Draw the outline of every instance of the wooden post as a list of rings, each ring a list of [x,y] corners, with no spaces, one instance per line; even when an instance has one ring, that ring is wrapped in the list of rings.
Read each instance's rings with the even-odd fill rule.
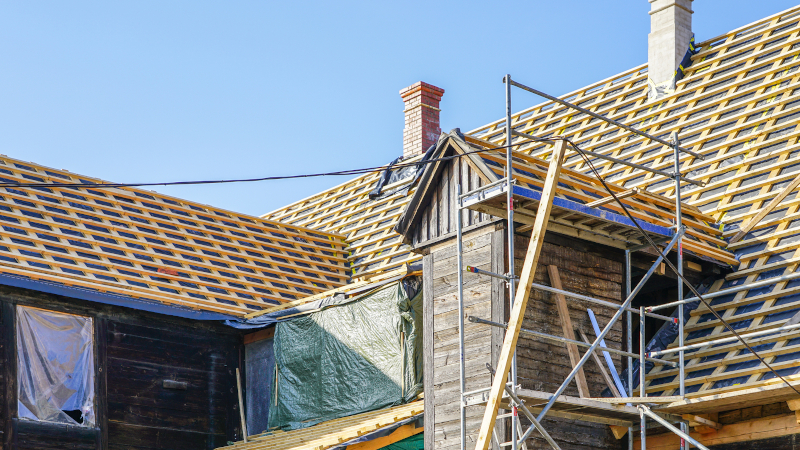
[[[559,315],[563,333],[566,338],[572,340],[576,340],[574,330],[572,324],[566,299],[563,294],[555,293],[555,301]],[[575,376],[575,380],[580,398],[586,398],[591,397],[583,369],[581,368]],[[551,286],[556,289],[563,290],[558,268],[554,265],[547,266]],[[579,362],[581,358],[576,344],[566,343],[568,353],[572,367],[575,367]]]
[[[248,443],[248,434],[246,424],[244,406],[242,391],[241,382],[240,371],[237,366],[236,371],[237,388],[239,407],[240,417],[242,429],[243,438],[243,442]]]
[[[795,412],[796,420],[797,424],[800,424],[800,399],[793,399],[795,400],[791,400],[787,401],[787,402],[789,409]]]
[[[535,274],[559,178],[566,149],[566,140],[557,140],[555,146],[552,159],[549,166],[524,262],[507,328],[488,400],[477,441],[476,450],[488,450],[497,415],[498,409],[507,380],[513,355],[519,336],[528,299]],[[513,235],[508,239],[514,239]]]

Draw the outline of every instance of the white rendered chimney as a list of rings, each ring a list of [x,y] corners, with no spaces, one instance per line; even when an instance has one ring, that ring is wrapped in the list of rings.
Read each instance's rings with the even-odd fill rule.
[[[651,21],[651,31],[648,37],[648,72],[651,82],[656,85],[662,85],[671,81],[678,66],[686,53],[693,35],[691,21],[693,12],[691,8],[692,0],[648,0],[651,5],[650,17]]]

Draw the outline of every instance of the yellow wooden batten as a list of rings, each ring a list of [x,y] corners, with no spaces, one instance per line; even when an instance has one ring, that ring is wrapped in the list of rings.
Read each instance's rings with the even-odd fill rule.
[[[277,450],[281,449],[304,450],[324,450],[333,446],[342,444],[379,429],[413,417],[423,412],[423,400],[418,400],[407,404],[369,412],[323,422],[310,427],[289,431],[276,431],[259,435],[249,436],[247,444],[241,441],[229,446],[220,448],[230,450]],[[422,427],[411,430],[406,429],[396,435],[392,433],[396,440],[392,442],[382,441],[386,445],[422,431]]]
[[[277,305],[343,285],[347,282],[345,245],[340,234],[298,227],[236,213],[136,188],[58,187],[53,183],[107,183],[101,180],[0,156],[0,183],[36,183],[42,186],[0,188],[0,270],[9,275],[195,309],[239,315]]]

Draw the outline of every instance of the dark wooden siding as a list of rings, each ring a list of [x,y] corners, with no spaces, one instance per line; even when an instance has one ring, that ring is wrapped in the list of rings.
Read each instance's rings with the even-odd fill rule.
[[[800,434],[793,434],[784,436],[752,441],[743,441],[734,443],[724,444],[709,447],[710,450],[750,450],[754,449],[773,450],[800,450]]]
[[[16,390],[7,380],[14,367],[15,349],[13,329],[13,305],[18,304],[89,316],[95,320],[97,430],[13,419],[16,401],[6,401],[3,409],[5,449],[168,449],[213,449],[241,437],[238,422],[235,371],[240,359],[241,336],[238,331],[218,323],[189,320],[78,300],[21,289],[0,286],[0,299],[2,306],[3,333],[0,345],[5,349],[1,374],[5,395]],[[164,388],[164,379],[184,383],[185,390]]]
[[[456,185],[461,179],[461,192],[464,193],[477,188],[484,184],[476,172],[464,159],[460,158],[444,167],[436,185],[430,194],[427,205],[423,206],[424,211],[419,222],[413,230],[412,246],[416,247],[450,234],[456,231],[455,213],[456,198]],[[462,214],[462,226],[465,228],[488,221],[493,218],[485,214],[467,210]]]
[[[624,274],[623,255],[620,251],[549,233],[541,252],[535,280],[538,284],[551,285],[546,265],[556,265],[565,290],[615,302],[621,302]],[[524,388],[553,393],[557,390],[572,368],[566,347],[557,343],[521,336],[517,344],[518,378]],[[543,421],[543,425],[563,449],[617,449],[620,442],[613,437],[608,426],[561,418]],[[532,290],[522,327],[558,336],[564,335],[552,293]],[[602,329],[614,313],[612,309],[593,304],[568,300],[568,305],[573,326],[576,330],[581,330],[592,339],[595,335],[585,308],[592,308]],[[598,396],[607,387],[594,362],[590,361],[583,367],[591,395]],[[521,269],[529,240],[528,236],[517,236],[515,240],[515,257],[517,274]],[[608,347],[621,348],[622,334],[622,323],[617,323],[605,340]],[[544,440],[537,437],[528,441],[529,448],[551,448]],[[566,390],[567,395],[578,396],[577,387],[573,381]],[[616,366],[619,371],[620,358],[614,355]]]
[[[227,411],[232,408],[230,392],[237,385],[229,369],[235,369],[238,356],[233,343],[221,336],[198,332],[192,328],[167,328],[156,325],[111,321],[108,326],[108,424],[110,449],[123,448],[133,444],[129,439],[135,436],[138,446],[149,448],[181,448],[192,449],[212,448],[226,444]],[[163,386],[164,379],[186,383],[186,389],[168,389]]]

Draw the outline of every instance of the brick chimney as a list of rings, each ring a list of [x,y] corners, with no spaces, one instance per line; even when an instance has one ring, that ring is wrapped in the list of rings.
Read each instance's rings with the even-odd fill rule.
[[[651,31],[648,37],[648,71],[651,82],[657,86],[671,81],[679,64],[686,53],[692,36],[692,14],[691,5],[693,0],[648,0],[651,5],[650,17],[651,21]]]
[[[418,82],[401,90],[400,94],[405,104],[405,126],[403,134],[403,156],[406,158],[422,154],[432,145],[436,143],[441,132],[439,113],[439,106],[444,90],[424,82]]]

